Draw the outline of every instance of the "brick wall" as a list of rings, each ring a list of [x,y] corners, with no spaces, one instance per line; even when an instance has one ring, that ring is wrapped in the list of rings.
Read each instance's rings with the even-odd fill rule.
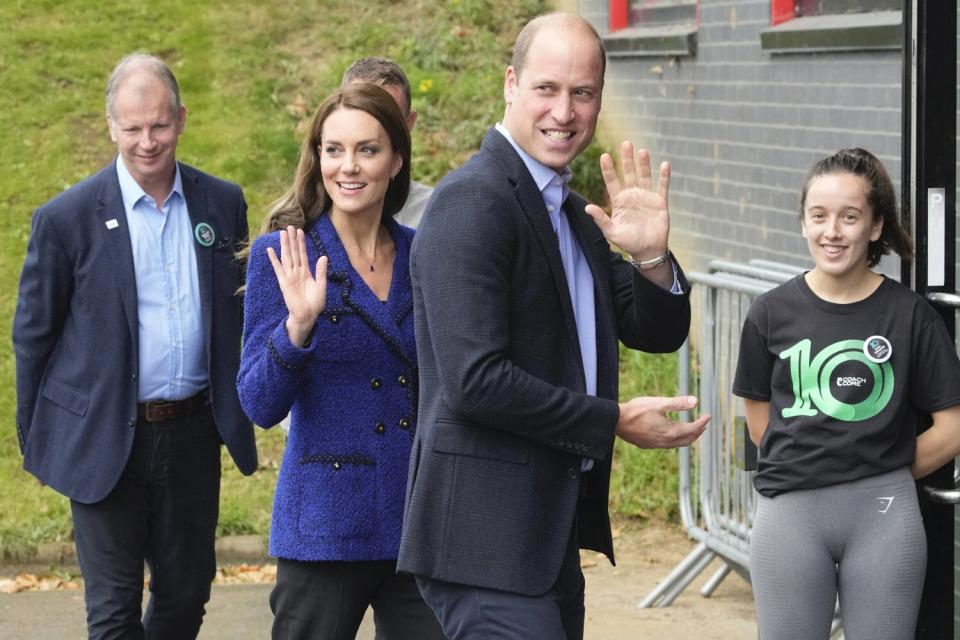
[[[741,261],[760,258],[796,264],[809,264],[808,252],[798,230],[799,189],[809,164],[840,147],[861,146],[879,155],[899,188],[900,150],[901,59],[899,51],[774,55],[760,49],[760,31],[769,25],[769,0],[701,0],[696,56],[679,58],[620,58],[609,61],[600,134],[611,148],[624,137],[650,149],[656,163],[665,158],[673,162],[671,245],[688,270],[703,270],[710,259],[719,258]],[[608,0],[579,0],[579,11],[603,34],[608,33]],[[960,638],[960,566],[955,567],[955,596],[958,633]],[[955,544],[955,557],[960,559],[960,537]],[[887,261],[885,270],[893,272],[895,261]],[[960,159],[955,168],[960,186]],[[955,248],[960,257],[960,234]],[[958,73],[958,101],[960,105],[960,77]],[[960,283],[960,261],[955,269]],[[960,511],[956,529],[960,535]]]
[[[843,146],[863,146],[879,156],[893,177],[900,177],[900,52],[803,53],[775,56],[761,49],[759,32],[769,26],[769,0],[701,0],[696,56],[677,58],[619,58],[609,61],[602,123],[605,141],[629,138],[650,149],[655,162],[669,158],[674,170],[671,191],[671,245],[690,269],[701,269],[712,257],[742,261],[757,257],[795,264],[809,264],[808,253],[798,230],[799,190],[806,171],[812,162]],[[607,33],[608,0],[580,0],[580,11],[603,33]]]

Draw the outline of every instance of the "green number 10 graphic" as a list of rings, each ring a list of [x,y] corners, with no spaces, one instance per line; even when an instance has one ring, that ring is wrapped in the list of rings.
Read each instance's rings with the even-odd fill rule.
[[[792,406],[781,411],[783,418],[817,415],[817,409],[835,419],[850,422],[861,421],[875,416],[886,406],[892,395],[894,387],[894,377],[891,362],[876,363],[868,359],[863,351],[864,342],[860,340],[846,340],[834,343],[821,351],[810,361],[811,340],[805,339],[780,354],[780,359],[789,359],[791,380],[796,403]],[[835,398],[831,390],[830,380],[835,369],[841,364],[852,361],[861,362],[870,370],[873,378],[873,387],[868,397],[856,404],[845,403]]]

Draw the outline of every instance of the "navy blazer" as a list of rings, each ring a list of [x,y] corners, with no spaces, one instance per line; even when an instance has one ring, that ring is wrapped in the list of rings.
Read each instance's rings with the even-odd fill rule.
[[[323,215],[306,229],[308,262],[312,266],[322,254],[328,256],[327,301],[307,344],[298,349],[291,344],[284,325],[288,314],[266,247],[280,254],[279,232],[263,235],[255,240],[250,253],[245,304],[244,346],[238,383],[241,401],[249,416],[259,425],[272,426],[290,412],[291,424],[275,495],[270,540],[271,556],[307,561],[334,560],[391,560],[397,558],[410,449],[416,420],[416,358],[408,264],[413,231],[388,218],[385,223],[397,248],[387,302],[381,302],[355,271],[328,215]]]
[[[571,192],[564,209],[594,277],[597,332],[597,397],[587,396],[575,321],[557,241],[541,195],[519,155],[501,134],[491,129],[477,154],[439,183],[414,241],[411,266],[421,387],[419,427],[413,447],[398,570],[452,582],[533,595],[545,593],[556,580],[576,517],[580,545],[614,557],[607,506],[613,437],[618,417],[618,342],[650,352],[675,351],[686,337],[690,315],[688,295],[675,295],[650,282],[614,252],[585,210],[586,201]],[[592,471],[581,473],[583,457],[595,460]],[[683,291],[690,290],[681,272]]]
[[[137,419],[138,325],[137,298],[131,243],[115,162],[61,194],[36,210],[22,274],[13,328],[17,393],[17,431],[25,469],[54,489],[81,503],[94,503],[106,497],[119,478],[131,451]],[[192,227],[203,221],[213,227],[217,238],[211,247],[195,244],[213,417],[219,432],[240,470],[247,475],[256,470],[257,458],[252,426],[241,409],[235,386],[242,327],[242,303],[237,291],[243,281],[243,270],[233,255],[247,239],[246,205],[239,187],[180,163],[182,182]]]

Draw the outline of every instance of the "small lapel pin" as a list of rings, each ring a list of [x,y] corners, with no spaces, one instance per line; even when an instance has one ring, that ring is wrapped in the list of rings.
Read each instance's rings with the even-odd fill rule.
[[[211,247],[214,243],[216,238],[214,230],[211,225],[205,222],[200,222],[195,227],[195,237],[198,243],[205,247]]]
[[[119,223],[118,223],[117,219],[110,219],[105,222],[106,229],[114,229],[119,227]]]

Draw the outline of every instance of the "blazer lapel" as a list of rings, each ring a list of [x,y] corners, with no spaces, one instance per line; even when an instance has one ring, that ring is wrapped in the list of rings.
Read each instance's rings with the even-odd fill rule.
[[[116,281],[127,320],[131,341],[134,346],[134,353],[138,354],[139,337],[136,282],[129,228],[116,171],[116,166],[113,162],[104,172],[96,211],[97,223],[112,264],[111,271]]]
[[[412,310],[413,304],[409,276],[409,242],[397,223],[392,219],[385,221],[396,247],[396,253],[391,284],[386,304],[380,301],[352,266],[341,241],[328,215],[322,215],[313,226],[309,234],[314,241],[320,254],[329,256],[328,279],[338,283],[341,303],[353,310],[405,363],[412,367],[416,366],[415,342],[401,330],[404,319]]]
[[[402,336],[399,329],[405,317],[413,311],[412,289],[409,270],[411,241],[394,218],[387,219],[385,224],[394,242],[396,250],[392,280],[386,308],[389,319],[389,326],[397,328],[398,336]],[[411,341],[412,352],[415,356],[415,347]]]
[[[222,233],[210,211],[206,191],[200,183],[198,174],[182,163],[178,163],[181,174],[181,180],[191,225],[195,240],[193,244],[196,255],[201,306],[201,314],[207,352],[210,353],[210,340],[212,328],[212,301],[214,269],[212,265],[213,243],[224,240]],[[202,246],[197,237],[197,230],[204,224],[214,231],[211,246]]]
[[[565,271],[561,257],[557,237],[549,220],[549,216],[542,196],[526,166],[511,144],[494,128],[487,133],[482,145],[503,167],[511,184],[520,207],[534,231],[534,235],[548,264],[563,310],[564,317],[578,361],[582,369],[582,356],[580,352],[578,333]]]

